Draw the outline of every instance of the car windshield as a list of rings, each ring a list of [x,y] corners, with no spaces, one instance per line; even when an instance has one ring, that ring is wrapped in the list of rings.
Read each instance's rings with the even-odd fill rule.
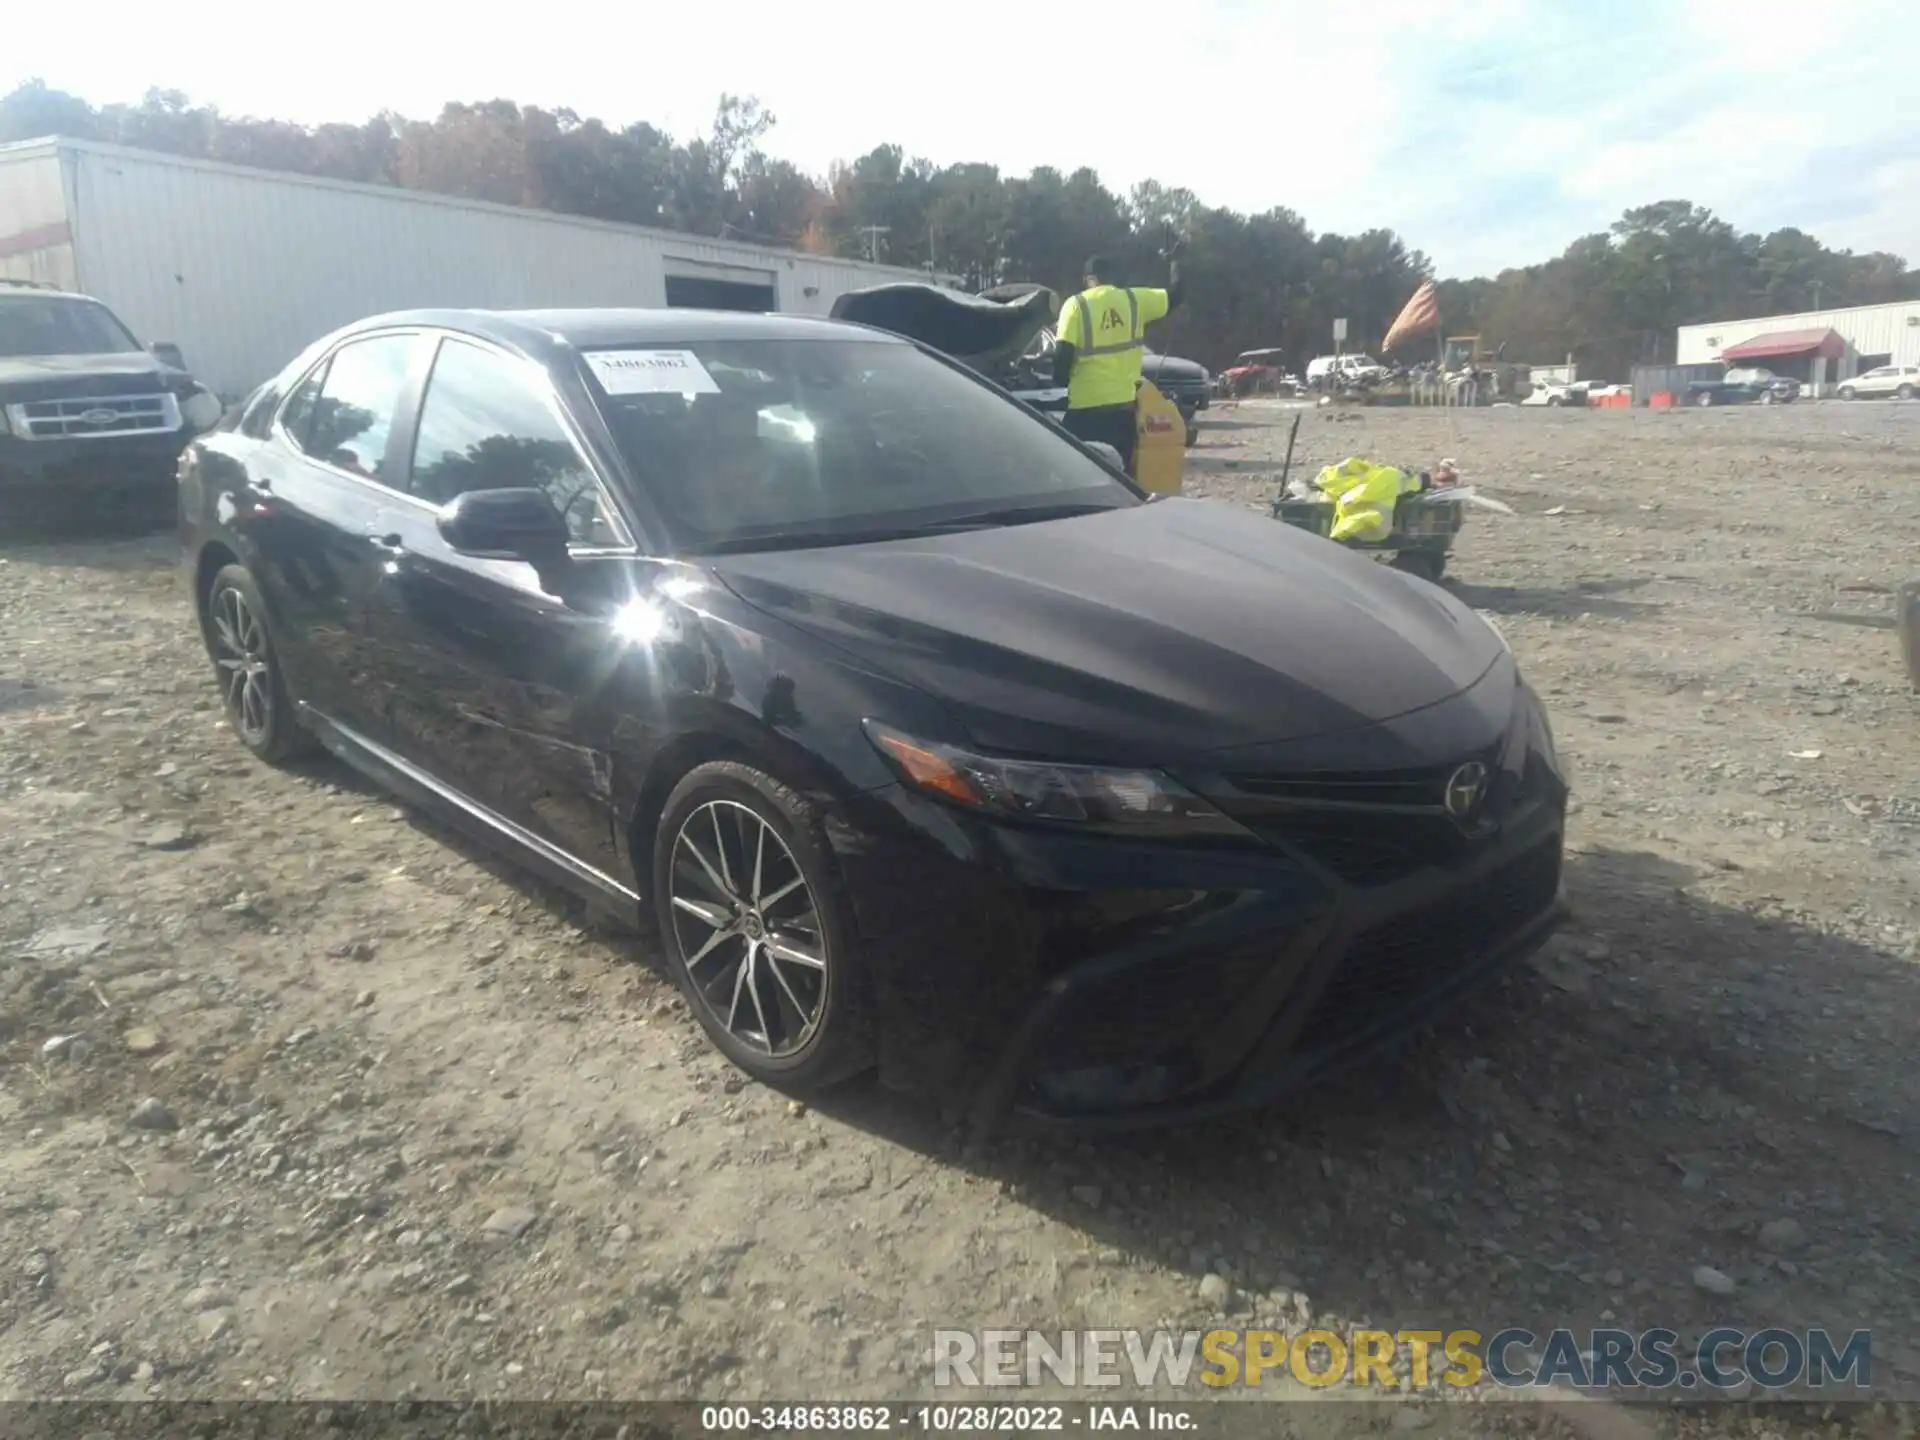
[[[705,550],[839,543],[977,524],[1000,524],[1141,503],[1139,496],[1041,419],[959,371],[907,344],[882,340],[728,340],[590,352],[585,357],[602,390],[601,408],[628,465],[664,514],[682,548]]]
[[[132,353],[142,348],[110,312],[97,302],[72,297],[0,295],[0,356],[9,358]]]

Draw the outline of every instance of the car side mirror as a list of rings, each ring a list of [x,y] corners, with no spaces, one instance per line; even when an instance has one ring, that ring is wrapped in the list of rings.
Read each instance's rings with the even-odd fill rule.
[[[154,342],[148,348],[151,355],[162,363],[170,367],[184,372],[187,368],[183,355],[178,345],[171,342]]]
[[[525,561],[535,567],[544,583],[556,578],[566,565],[570,535],[565,522],[544,491],[530,488],[473,490],[458,495],[440,510],[437,522],[439,533],[456,552],[477,558]]]
[[[211,430],[220,424],[226,412],[217,396],[203,389],[197,389],[180,401],[180,406],[183,420],[197,435]]]
[[[1107,442],[1089,441],[1085,443],[1085,447],[1098,455],[1111,466],[1122,473],[1126,473],[1126,465],[1118,449]]]

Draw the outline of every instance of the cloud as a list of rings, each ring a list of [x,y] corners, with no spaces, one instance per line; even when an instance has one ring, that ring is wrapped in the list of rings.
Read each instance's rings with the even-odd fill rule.
[[[1708,205],[1745,230],[1797,224],[1831,243],[1920,253],[1915,178],[1920,31],[1907,0],[1841,0],[1811,13],[1800,0],[1611,0],[1605,5],[1374,0],[1364,5],[1273,5],[1270,0],[1109,1],[1094,24],[1072,0],[978,0],[958,10],[877,0],[731,0],[722,23],[710,7],[576,4],[564,24],[524,26],[455,45],[438,7],[331,0],[324,22],[300,25],[297,64],[237,65],[233,48],[287,54],[280,28],[237,26],[228,44],[204,46],[189,27],[147,27],[145,7],[102,0],[88,13],[97,31],[139,21],[140,48],[73,47],[66,16],[42,6],[9,18],[0,89],[34,73],[97,102],[132,99],[159,82],[231,111],[303,120],[360,119],[382,109],[432,116],[445,100],[502,97],[690,134],[705,128],[721,90],[759,95],[779,118],[768,148],[816,173],[889,140],[939,163],[983,159],[1009,172],[1092,165],[1118,190],[1150,177],[1240,211],[1290,207],[1321,231],[1392,226],[1451,275],[1543,260],[1637,204],[1680,197]]]

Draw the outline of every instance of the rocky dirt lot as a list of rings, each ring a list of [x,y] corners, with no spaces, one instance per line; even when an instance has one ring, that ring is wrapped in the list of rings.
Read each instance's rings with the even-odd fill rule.
[[[1920,710],[1894,655],[1889,587],[1920,570],[1920,405],[1683,412],[1307,413],[1299,443],[1309,466],[1359,453],[1421,466],[1447,454],[1517,516],[1475,515],[1453,563],[1454,589],[1501,625],[1552,708],[1577,791],[1567,886],[1576,921],[1546,955],[1390,1063],[1275,1110],[1179,1133],[968,1148],[908,1103],[861,1086],[818,1109],[744,1083],[715,1056],[645,949],[324,762],[287,774],[255,764],[224,728],[166,539],[0,545],[0,1397],[895,1397],[926,1393],[930,1328],[1377,1324],[1392,1326],[1873,1327],[1877,1388],[1920,1395],[1920,1260],[1913,1199],[1920,1162]],[[1190,489],[1225,503],[1264,505],[1292,410],[1219,409],[1191,454]],[[1615,1413],[1650,1432],[1814,1433],[1819,1419],[1687,1411]],[[1850,1412],[1846,1425],[1912,1435],[1912,1416]],[[1500,1423],[1548,1431],[1574,1422],[1508,1405]]]

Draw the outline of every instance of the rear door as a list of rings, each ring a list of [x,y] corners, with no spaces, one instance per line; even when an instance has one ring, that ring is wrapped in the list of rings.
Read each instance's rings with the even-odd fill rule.
[[[441,339],[420,405],[407,477],[409,501],[395,517],[396,560],[381,577],[380,623],[405,674],[392,714],[399,753],[463,795],[608,875],[617,874],[609,751],[615,727],[643,720],[626,708],[651,685],[648,656],[617,639],[608,606],[575,608],[543,590],[531,565],[459,555],[439,536],[437,509],[468,489],[531,487],[545,490],[573,533],[573,564],[590,591],[597,575],[612,594],[634,564],[632,539],[591,465],[544,371],[517,357],[463,337]]]
[[[300,699],[333,721],[374,739],[385,736],[389,706],[388,667],[378,654],[371,619],[384,565],[390,558],[378,541],[392,529],[386,514],[403,499],[398,485],[404,456],[393,453],[396,425],[419,381],[425,342],[416,332],[385,332],[351,339],[327,355],[292,389],[248,470],[250,562],[273,618],[291,688]]]

